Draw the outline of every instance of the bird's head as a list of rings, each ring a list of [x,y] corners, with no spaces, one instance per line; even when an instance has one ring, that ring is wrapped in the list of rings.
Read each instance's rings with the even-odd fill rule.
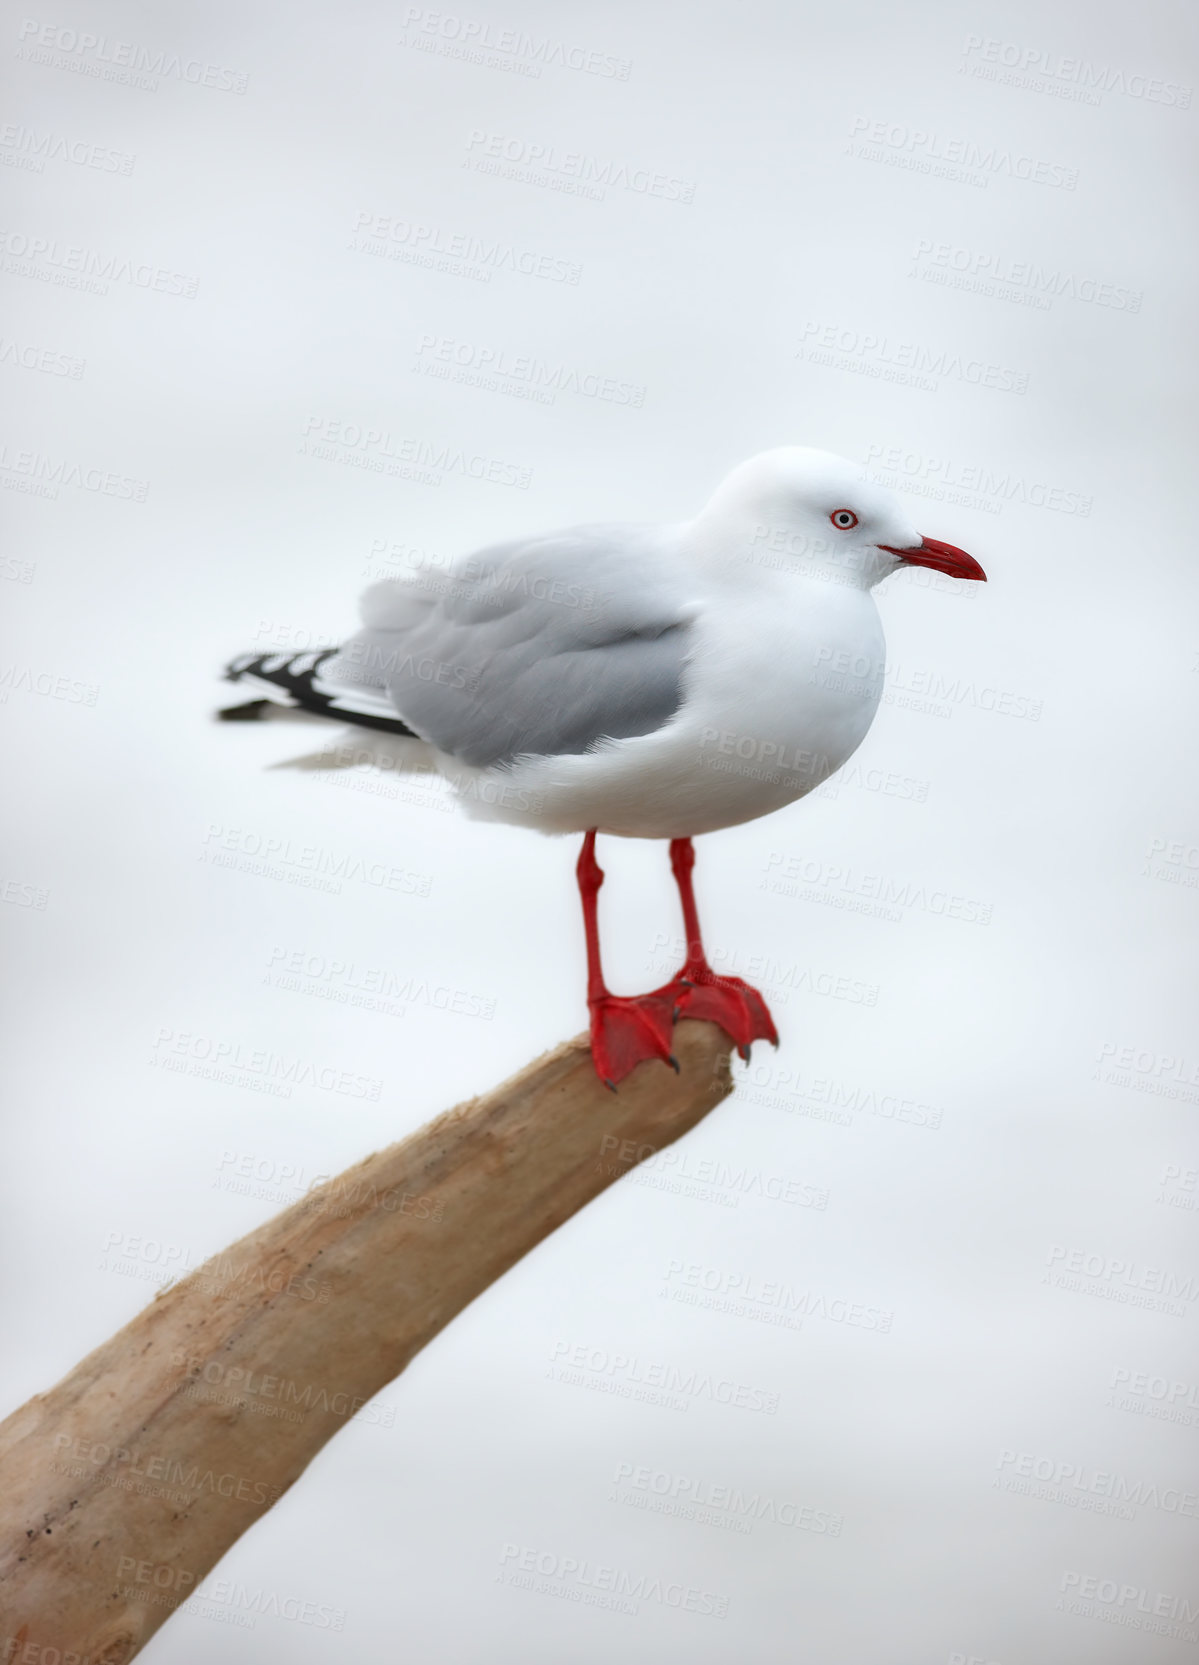
[[[868,588],[903,566],[922,566],[960,579],[985,580],[983,568],[966,551],[920,534],[895,496],[869,479],[862,468],[832,453],[802,447],[783,447],[760,454],[739,465],[725,478],[700,516],[699,524],[734,534],[739,559],[784,569],[793,562],[796,570]]]

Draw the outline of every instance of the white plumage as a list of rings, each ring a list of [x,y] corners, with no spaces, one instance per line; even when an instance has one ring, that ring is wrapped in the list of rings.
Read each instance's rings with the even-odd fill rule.
[[[695,519],[668,527],[593,527],[466,558],[432,582],[420,575],[375,585],[364,599],[364,632],[321,670],[321,686],[346,698],[353,687],[371,710],[393,709],[430,744],[428,756],[456,782],[471,784],[462,801],[470,814],[561,833],[590,829],[649,839],[694,836],[768,814],[806,794],[847,761],[870,728],[883,688],[885,641],[871,589],[913,556],[929,550],[900,504],[851,463],[825,452],[781,447],[734,469]],[[666,642],[678,665],[678,705],[644,732],[613,738],[605,723],[604,661],[638,629],[645,654]],[[513,693],[528,657],[507,675],[496,664],[508,647],[493,640],[501,631],[539,649],[546,711],[529,746],[481,768],[452,743],[464,729],[482,734]],[[622,633],[580,648],[585,609],[571,602],[593,593],[592,616],[614,611]],[[551,749],[554,720],[567,729],[581,705],[592,736],[587,751]],[[439,699],[470,704],[448,747],[428,709]],[[396,673],[405,644],[419,636],[422,654],[406,679]],[[852,528],[833,522],[839,511],[856,517]],[[373,673],[367,650],[385,643]],[[575,675],[553,673],[570,656]],[[473,678],[466,700],[453,683]]]
[[[806,795],[845,763],[867,734],[882,695],[886,644],[871,590],[903,564],[926,566],[970,580],[986,576],[965,551],[921,536],[895,499],[850,462],[822,451],[781,447],[735,468],[694,519],[666,526],[586,526],[483,550],[440,572],[374,585],[363,599],[363,629],[337,652],[234,661],[228,674],[323,716],[357,722],[392,766],[433,765],[453,782],[468,813],[553,833],[586,832],[579,874],[587,936],[593,1056],[600,1076],[611,1086],[645,1057],[669,1059],[672,1024],[680,1012],[722,1023],[745,1053],[755,1037],[778,1038],[762,997],[737,979],[717,976],[704,956],[691,878],[691,837],[758,818]],[[604,986],[595,901],[603,876],[595,858],[595,832],[668,840],[687,932],[688,954],[677,978],[646,996],[616,997]]]

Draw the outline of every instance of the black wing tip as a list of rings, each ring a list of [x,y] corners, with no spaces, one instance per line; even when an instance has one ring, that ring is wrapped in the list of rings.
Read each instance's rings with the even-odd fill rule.
[[[223,679],[232,682],[240,681],[245,674],[260,667],[269,656],[250,652],[240,654],[228,662],[224,668]]]
[[[222,721],[254,721],[265,720],[272,702],[264,698],[237,705],[218,709],[215,714],[216,719]]]
[[[266,683],[277,689],[280,696],[255,699],[240,705],[223,708],[217,712],[218,721],[262,721],[271,715],[271,708],[299,708],[328,719],[392,734],[404,738],[417,738],[413,730],[397,716],[393,718],[353,710],[339,704],[326,692],[317,690],[314,683],[322,665],[339,651],[336,647],[288,655],[277,653],[242,653],[225,666],[224,679],[235,683],[250,677],[252,685]]]

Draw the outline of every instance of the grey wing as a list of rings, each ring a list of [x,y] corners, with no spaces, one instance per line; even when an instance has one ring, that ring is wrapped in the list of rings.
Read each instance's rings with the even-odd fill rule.
[[[369,589],[362,604],[365,627],[326,668],[326,678],[389,696],[393,708],[423,739],[468,764],[484,768],[524,754],[582,754],[603,738],[627,738],[655,731],[673,716],[682,701],[681,680],[689,648],[690,595],[681,569],[668,558],[671,528],[618,526],[585,527],[495,547],[414,582],[388,582]]]

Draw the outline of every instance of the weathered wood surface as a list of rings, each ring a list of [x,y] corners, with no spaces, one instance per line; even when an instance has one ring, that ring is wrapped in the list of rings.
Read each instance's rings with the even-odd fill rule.
[[[294,1483],[321,1447],[472,1299],[636,1162],[682,1136],[731,1091],[728,1038],[713,1025],[683,1020],[675,1030],[681,1075],[655,1063],[640,1066],[613,1095],[596,1080],[585,1036],[564,1044],[492,1091],[452,1110],[320,1187],[165,1292],[47,1393],[36,1396],[0,1425],[0,1665],[125,1665],[233,1544]]]

